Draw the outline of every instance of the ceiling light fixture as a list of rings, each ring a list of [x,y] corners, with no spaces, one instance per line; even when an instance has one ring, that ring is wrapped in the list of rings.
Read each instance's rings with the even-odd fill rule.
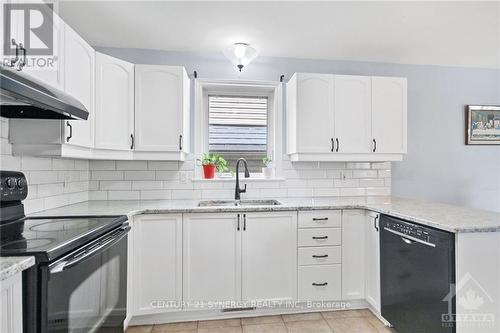
[[[235,43],[224,51],[225,56],[238,68],[241,73],[243,67],[247,66],[252,60],[256,58],[258,54],[257,50],[246,43]]]

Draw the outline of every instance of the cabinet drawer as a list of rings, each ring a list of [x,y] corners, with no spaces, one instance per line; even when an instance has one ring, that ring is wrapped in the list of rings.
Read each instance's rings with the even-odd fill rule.
[[[298,230],[298,246],[324,246],[341,245],[341,228],[311,228],[309,229],[302,229]]]
[[[342,254],[341,253],[341,246],[326,246],[322,247],[303,247],[298,249],[298,265],[315,265],[336,264],[341,263]]]
[[[316,301],[339,300],[341,297],[341,264],[336,264],[334,265],[299,266],[298,271],[298,297],[300,301]]]
[[[299,211],[298,216],[298,224],[299,228],[307,228],[330,227],[341,227],[341,223],[342,219],[341,210],[316,210],[314,211]]]

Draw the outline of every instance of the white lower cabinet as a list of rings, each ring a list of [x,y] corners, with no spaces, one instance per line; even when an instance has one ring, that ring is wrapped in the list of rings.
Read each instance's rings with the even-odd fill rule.
[[[22,296],[22,273],[17,273],[17,274],[6,279],[0,282],[0,332],[5,333],[18,333],[23,331]]]
[[[184,272],[183,280],[184,300],[188,302],[209,302],[267,300],[291,300],[296,298],[296,227],[297,223],[296,212],[269,212],[267,213],[250,213],[188,214],[184,215]]]
[[[336,264],[334,265],[299,266],[298,271],[298,292],[300,301],[333,301],[341,299],[341,264]]]
[[[297,236],[297,212],[243,213],[242,252],[242,297],[243,301],[260,300],[296,300],[296,276],[297,254],[296,250]]]
[[[241,231],[238,231],[238,221],[237,214],[230,213],[222,214],[185,214],[183,224],[183,291],[184,301],[191,302],[237,301],[241,299]]]
[[[380,313],[381,309],[380,275],[380,245],[379,236],[380,238],[379,229],[379,214],[369,212],[371,213],[367,213],[367,220],[365,223],[365,232],[366,230],[365,239],[365,272],[366,276],[365,287],[365,296],[366,300],[374,309]]]
[[[323,210],[317,210],[315,211],[299,211],[298,216],[299,224],[297,245],[298,245],[299,264],[297,273],[298,279],[298,301],[333,301],[340,300],[342,295],[342,214],[340,210],[331,211]]]
[[[182,300],[182,214],[151,215],[141,215],[134,218],[131,231],[132,247],[131,251],[132,279],[130,286],[132,295],[131,306],[132,315],[141,315],[159,313],[180,309],[176,307]]]
[[[343,222],[342,237],[342,300],[365,299],[365,242],[366,216],[364,210],[342,210],[342,217]]]

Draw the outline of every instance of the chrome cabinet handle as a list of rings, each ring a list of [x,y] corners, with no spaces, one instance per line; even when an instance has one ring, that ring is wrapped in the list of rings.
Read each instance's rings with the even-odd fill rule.
[[[314,218],[311,220],[316,221],[326,221],[329,219],[326,217],[322,218]]]
[[[329,256],[326,254],[322,255],[312,255],[313,258],[326,258]]]
[[[328,284],[327,282],[319,283],[315,283],[315,282],[311,284],[314,286],[327,286]]]
[[[179,135],[179,150],[181,150],[182,152],[183,146],[183,135]]]
[[[135,146],[135,139],[133,134],[130,135],[131,139],[131,144],[130,149],[133,150]]]
[[[68,128],[69,126],[69,135],[70,136],[66,137],[66,142],[69,142],[73,135],[73,130],[72,126],[69,122],[68,120],[66,124],[67,126]]]
[[[243,214],[243,231],[246,231],[246,214]]]
[[[336,138],[336,145],[337,143],[336,152],[340,151],[339,150],[339,140],[340,139]]]
[[[319,240],[328,239],[328,236],[313,236],[312,239],[315,240]]]
[[[240,231],[240,214],[237,214],[237,231]]]
[[[373,144],[373,150],[371,151],[376,152],[377,146],[377,144],[376,139],[374,139],[372,140]]]

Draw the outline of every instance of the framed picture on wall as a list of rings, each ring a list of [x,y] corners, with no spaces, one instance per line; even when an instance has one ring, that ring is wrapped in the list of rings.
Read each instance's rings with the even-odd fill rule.
[[[492,106],[468,105],[466,109],[466,145],[500,145],[500,106]]]

